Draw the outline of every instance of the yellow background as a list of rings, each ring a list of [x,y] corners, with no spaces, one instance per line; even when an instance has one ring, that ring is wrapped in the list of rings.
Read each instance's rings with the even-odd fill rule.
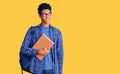
[[[0,74],[21,74],[21,72],[19,62],[19,53],[22,42],[26,33],[26,32],[30,26],[32,26],[36,25],[40,23],[40,20],[38,16],[37,11],[38,6],[41,2],[45,2],[50,3],[53,9],[52,12],[51,24],[56,27],[60,29],[62,31],[64,44],[64,61],[63,74],[120,74],[120,1],[118,0],[0,0]],[[25,72],[23,73],[27,74],[29,73]]]

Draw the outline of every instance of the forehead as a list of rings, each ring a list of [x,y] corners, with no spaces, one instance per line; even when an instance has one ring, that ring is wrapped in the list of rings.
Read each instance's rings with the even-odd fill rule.
[[[49,9],[46,9],[42,10],[42,13],[50,13],[50,10]]]

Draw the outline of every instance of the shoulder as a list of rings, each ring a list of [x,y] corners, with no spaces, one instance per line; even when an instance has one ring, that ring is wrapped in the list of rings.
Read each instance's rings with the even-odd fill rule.
[[[39,29],[39,25],[35,25],[37,26],[32,26],[28,29],[32,31],[37,30]]]
[[[51,25],[50,24],[50,29],[56,33],[59,34],[61,33],[60,29],[57,28]]]
[[[37,26],[31,26],[30,29],[35,29],[39,28],[39,25],[35,25]]]
[[[28,32],[33,33],[38,30],[39,26],[37,25],[38,26],[33,26],[29,27]]]

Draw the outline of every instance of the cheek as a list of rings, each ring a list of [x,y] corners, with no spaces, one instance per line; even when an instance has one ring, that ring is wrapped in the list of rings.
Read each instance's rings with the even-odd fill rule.
[[[41,19],[44,21],[50,20],[50,17],[42,17]]]
[[[44,17],[46,18],[42,18],[45,20],[50,20],[50,17]]]
[[[47,18],[43,17],[40,19],[44,20]]]

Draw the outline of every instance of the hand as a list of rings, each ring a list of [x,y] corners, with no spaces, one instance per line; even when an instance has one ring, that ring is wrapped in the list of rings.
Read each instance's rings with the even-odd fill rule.
[[[38,54],[46,56],[44,55],[47,55],[50,51],[50,50],[46,48],[42,49],[38,49],[37,52],[38,50]]]

